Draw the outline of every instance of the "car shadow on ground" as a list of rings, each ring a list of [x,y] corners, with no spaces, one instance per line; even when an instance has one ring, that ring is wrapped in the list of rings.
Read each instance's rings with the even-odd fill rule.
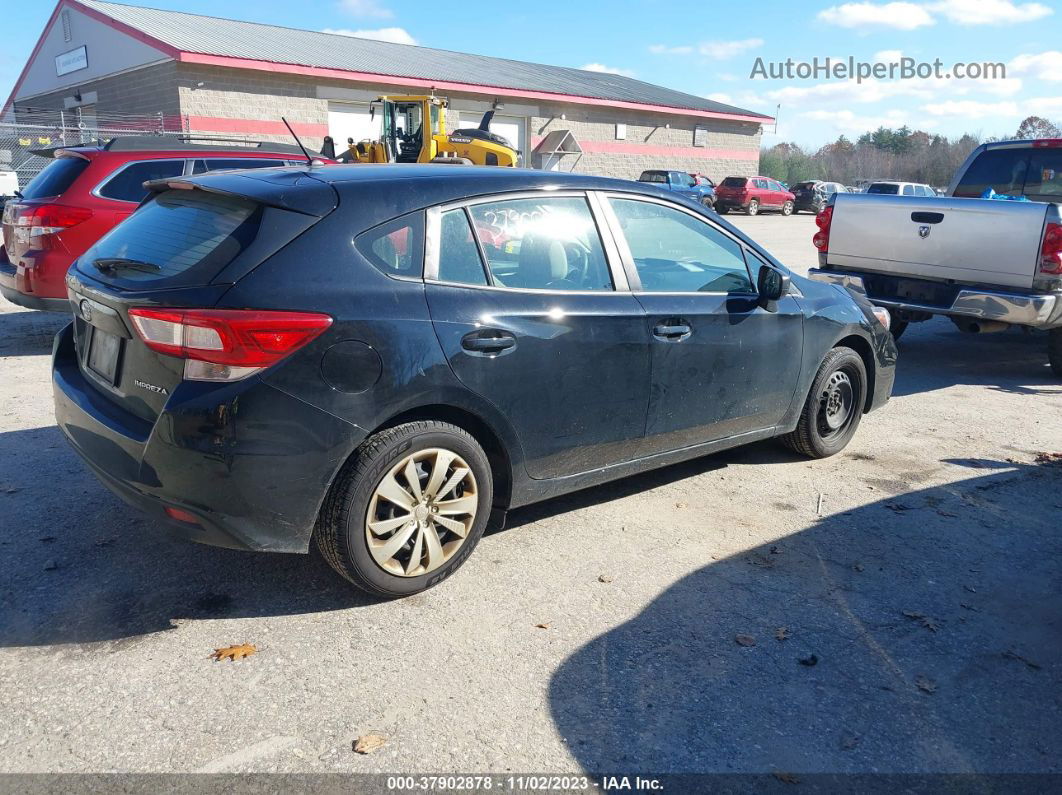
[[[997,333],[973,334],[960,332],[948,319],[935,318],[923,323],[912,324],[898,343],[899,355],[894,396],[900,397],[960,385],[985,386],[993,390],[1022,395],[1033,395],[1062,393],[1062,379],[1052,373],[1048,363],[1046,334],[1036,332],[1027,332],[1017,328]]]
[[[1062,663],[1057,652],[1062,646],[1062,546],[1058,518],[1062,503],[1062,467],[968,460],[944,462],[988,474],[906,494],[822,519],[807,529],[704,567],[676,582],[626,623],[599,636],[571,655],[552,676],[548,697],[556,728],[587,772],[983,772],[1059,772],[1062,768]]]
[[[54,337],[57,332],[71,322],[71,314],[65,313],[16,309],[1,298],[0,299],[0,313],[0,357],[23,356],[50,354]]]

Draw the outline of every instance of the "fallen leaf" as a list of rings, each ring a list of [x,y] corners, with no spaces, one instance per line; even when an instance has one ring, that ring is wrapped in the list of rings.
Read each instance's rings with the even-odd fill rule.
[[[1034,670],[1041,670],[1041,665],[1028,659],[1021,655],[1011,650],[1008,650],[1002,653],[1004,658],[1016,660],[1024,663],[1025,665]]]
[[[819,658],[815,654],[811,654],[808,658],[799,658],[798,661],[800,664],[809,667],[816,666]]]
[[[853,750],[860,742],[862,737],[852,734],[847,734],[842,737],[840,745],[843,750]]]
[[[352,749],[355,753],[362,754],[370,754],[382,747],[387,741],[387,737],[383,735],[374,733],[370,733],[357,738],[352,745]]]
[[[772,773],[775,778],[781,782],[789,784],[797,784],[801,781],[795,774],[787,772],[779,772],[777,771]]]
[[[613,577],[609,575],[603,574],[598,575],[598,581],[602,583],[609,583],[613,582]]]
[[[683,509],[687,508],[687,503],[683,502],[679,502],[675,504],[675,507],[679,509]]]
[[[751,635],[740,634],[735,637],[735,643],[744,647],[756,646],[756,641]]]
[[[980,612],[980,610],[974,606],[966,603],[960,603],[960,606],[965,609],[976,612]]]
[[[258,648],[252,644],[241,644],[215,649],[212,658],[216,661],[228,659],[233,661],[242,659],[256,653]]]
[[[777,640],[782,641],[786,640],[790,635],[789,631],[787,627],[778,627],[775,632],[775,636]]]
[[[771,554],[779,554],[780,551],[778,546],[776,545],[772,545],[769,550]]]
[[[963,585],[964,590],[965,590],[971,593],[977,593],[977,589],[973,587],[968,585]]]
[[[13,494],[18,492],[22,490],[18,487],[10,487],[4,489],[4,492],[8,494]]]
[[[922,675],[918,675],[915,680],[915,683],[918,689],[929,694],[935,693],[937,689],[937,684],[933,681]]]
[[[98,540],[93,544],[97,547],[104,547],[108,546],[114,542],[115,538],[107,538]]]
[[[745,557],[747,563],[765,568],[773,568],[775,563],[760,553],[753,553]]]
[[[551,625],[550,623],[538,623],[534,625],[535,628],[544,629],[548,629],[552,626]]]
[[[950,518],[957,518],[958,514],[953,513],[940,509],[936,511],[938,515]]]

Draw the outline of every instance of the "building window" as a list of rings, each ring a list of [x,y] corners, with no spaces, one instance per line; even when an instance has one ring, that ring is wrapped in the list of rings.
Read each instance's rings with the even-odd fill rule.
[[[708,132],[706,128],[698,126],[694,130],[694,136],[693,145],[696,147],[707,147]]]
[[[61,20],[64,42],[70,42],[72,38],[69,10],[64,9],[61,14]]]
[[[626,140],[627,134],[627,128],[626,124],[617,123],[615,126],[615,136],[616,140]]]

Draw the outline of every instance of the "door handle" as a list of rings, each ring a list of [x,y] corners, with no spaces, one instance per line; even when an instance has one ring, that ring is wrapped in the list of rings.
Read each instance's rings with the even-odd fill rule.
[[[692,330],[688,324],[682,323],[663,323],[655,326],[653,330],[653,335],[658,338],[670,341],[680,341],[686,338],[691,334]]]
[[[478,353],[499,353],[514,348],[516,344],[516,338],[509,332],[493,330],[479,330],[465,335],[461,341],[462,348],[468,351]]]
[[[944,214],[937,212],[921,212],[917,211],[910,214],[912,222],[927,224],[934,224],[941,223],[944,219]]]

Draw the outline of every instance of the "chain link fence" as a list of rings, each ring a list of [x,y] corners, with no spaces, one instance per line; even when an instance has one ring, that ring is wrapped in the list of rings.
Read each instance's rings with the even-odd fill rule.
[[[152,135],[182,137],[190,136],[187,117],[160,113],[144,115],[120,114],[99,114],[79,108],[67,111],[36,109],[17,109],[12,121],[0,122],[0,196],[9,195],[15,189],[21,190],[52,161],[50,150],[69,146],[102,144],[115,137]],[[237,144],[250,138],[238,135],[217,140],[229,141]],[[16,189],[10,177],[3,179],[3,172],[13,172],[17,181]],[[206,140],[206,136],[196,136],[196,140]]]

